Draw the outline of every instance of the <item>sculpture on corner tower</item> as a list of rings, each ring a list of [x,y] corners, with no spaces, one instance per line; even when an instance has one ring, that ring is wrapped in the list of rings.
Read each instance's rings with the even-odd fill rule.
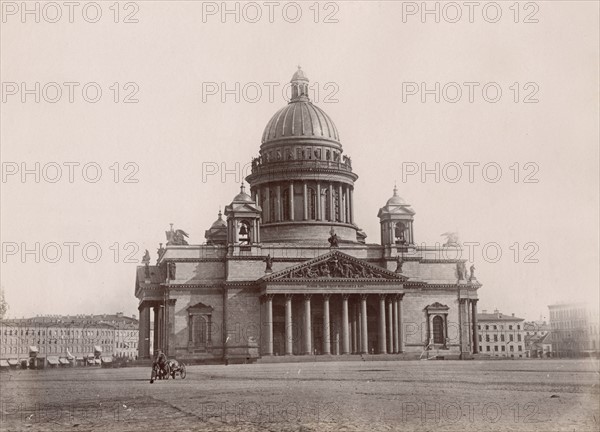
[[[184,239],[189,237],[187,233],[181,229],[173,230],[173,224],[170,224],[170,231],[165,232],[167,240],[166,245],[188,245],[188,242]]]

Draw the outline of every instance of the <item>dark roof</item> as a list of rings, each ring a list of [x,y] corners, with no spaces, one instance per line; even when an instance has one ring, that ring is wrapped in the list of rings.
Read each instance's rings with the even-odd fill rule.
[[[510,315],[506,315],[501,313],[477,313],[477,321],[492,321],[513,322],[524,321],[524,319]]]

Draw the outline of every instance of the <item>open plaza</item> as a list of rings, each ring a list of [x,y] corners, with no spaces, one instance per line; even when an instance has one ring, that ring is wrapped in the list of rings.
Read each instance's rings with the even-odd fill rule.
[[[162,430],[167,431],[203,430],[230,431],[376,431],[382,430],[495,431],[598,431],[600,396],[598,361],[593,359],[577,360],[432,361],[382,361],[367,355],[361,360],[347,361],[283,363],[263,363],[243,365],[206,365],[188,366],[186,379],[177,378],[149,383],[150,367],[112,368],[73,368],[38,370],[9,370],[1,374],[1,431],[121,430],[126,431]]]

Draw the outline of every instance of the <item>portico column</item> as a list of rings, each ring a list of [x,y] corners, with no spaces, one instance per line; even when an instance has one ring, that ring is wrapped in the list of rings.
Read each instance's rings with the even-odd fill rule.
[[[159,348],[158,343],[159,345],[159,310],[160,310],[159,306],[154,306],[153,309],[154,314],[153,331],[153,351],[156,352]],[[154,354],[153,352],[152,355]]]
[[[269,356],[273,354],[273,322],[272,305],[272,301],[273,295],[266,295],[265,302],[266,309],[265,314],[266,324],[265,322],[266,334],[265,355]]]
[[[167,313],[165,329],[166,329],[165,340],[166,355],[173,355],[176,345],[174,329],[175,329],[175,311],[176,299],[169,299],[167,302],[167,308],[166,313]]]
[[[473,332],[472,330],[473,336],[473,353],[476,354],[479,352],[478,330],[477,323],[477,305],[478,299],[474,299],[473,301],[472,299],[472,322]]]
[[[398,298],[396,295],[393,300],[393,331],[394,335],[393,342],[393,353],[399,353],[399,328],[398,305]]]
[[[361,297],[361,354],[368,354],[368,344],[367,311],[367,294],[362,294]]]
[[[290,220],[294,220],[294,183],[290,181],[289,192],[289,206]]]
[[[321,199],[321,188],[320,183],[317,182],[316,191],[316,219],[318,220],[322,220]]]
[[[323,301],[323,354],[331,354],[330,343],[330,325],[329,302],[329,294],[324,294]]]
[[[149,351],[149,347],[150,321],[150,308],[146,304],[142,304],[139,309],[139,324],[138,357],[141,358],[148,358],[150,355]]]
[[[303,210],[303,216],[304,220],[308,220],[308,190],[306,182],[303,182],[303,205],[304,203]]]
[[[348,319],[348,295],[344,294],[342,297],[342,354],[349,354],[350,350],[349,330]]]
[[[312,336],[311,313],[311,294],[304,294],[304,306],[305,304],[304,313],[305,311],[304,321],[305,347],[304,354],[309,355],[313,354],[312,349]]]
[[[404,294],[400,294],[397,298],[398,298],[398,327],[399,325],[398,334],[399,341],[398,348],[398,353],[402,353],[404,350],[404,333],[402,315],[402,302]]]
[[[385,299],[385,295],[381,294],[379,296],[379,354],[386,354],[387,350],[386,349],[386,314]]]
[[[285,355],[293,355],[293,344],[292,311],[292,294],[285,294],[285,332],[286,336],[285,345]]]
[[[352,338],[352,353],[355,354],[359,352],[360,350],[359,342],[360,340],[358,336],[358,317],[357,306],[355,302],[353,302],[352,307],[352,320],[351,324]]]
[[[393,303],[391,299],[388,299],[387,302],[388,313],[388,317],[387,321],[388,325],[389,326],[387,330],[388,338],[388,352],[393,354],[394,350],[393,345],[394,337],[393,330],[394,332],[393,317]]]

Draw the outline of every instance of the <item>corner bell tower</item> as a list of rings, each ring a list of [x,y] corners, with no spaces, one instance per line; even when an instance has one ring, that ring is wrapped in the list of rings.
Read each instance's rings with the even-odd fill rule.
[[[378,217],[380,219],[381,233],[381,244],[385,246],[393,246],[393,245],[405,247],[414,245],[413,223],[415,212],[410,207],[397,193],[397,188],[395,185],[392,197],[387,201],[386,205],[379,210]]]
[[[233,246],[233,252],[242,250],[245,251],[259,249],[260,237],[260,222],[261,208],[245,191],[245,187],[242,183],[240,190],[240,194],[236,195],[231,203],[225,207],[225,213],[227,221],[227,243],[229,247]]]

